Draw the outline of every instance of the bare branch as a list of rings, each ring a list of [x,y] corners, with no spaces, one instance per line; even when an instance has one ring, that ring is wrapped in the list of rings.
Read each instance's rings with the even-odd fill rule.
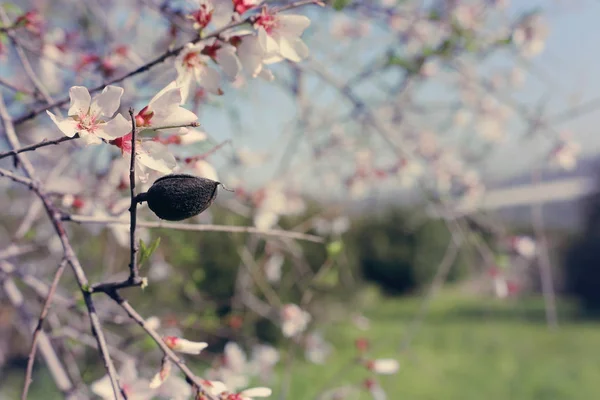
[[[135,236],[137,213],[137,204],[135,192],[135,171],[136,149],[136,122],[133,108],[129,108],[129,112],[131,119],[132,128],[131,135],[131,155],[129,175],[130,185],[130,191],[131,201],[129,210],[130,212],[130,261],[129,266],[130,272],[129,279],[132,283],[140,280],[138,268],[136,264],[136,256],[138,249]]]
[[[42,331],[39,336],[38,346],[48,368],[58,388],[67,398],[71,399],[75,398],[73,394],[69,394],[73,391],[73,386],[52,345],[47,335]],[[31,325],[29,319],[29,313],[25,307],[24,298],[22,294],[12,279],[5,275],[2,279],[2,287],[9,300],[17,310],[19,310],[21,317],[29,330]]]
[[[105,337],[91,297],[91,293],[88,292],[89,284],[87,278],[71,245],[61,219],[61,213],[54,205],[47,194],[40,186],[35,179],[35,171],[33,166],[25,156],[17,153],[16,157],[29,178],[20,177],[6,170],[0,170],[0,175],[6,176],[15,181],[26,185],[40,198],[64,249],[65,258],[71,266],[84,297],[90,320],[92,332],[97,340],[98,348],[111,382],[115,398],[118,398],[117,393],[121,391],[116,370],[108,352]],[[13,149],[21,147],[15,131],[13,122],[8,112],[2,96],[0,96],[0,117],[2,120],[9,143]]]
[[[78,138],[78,136],[70,137],[65,136],[60,138],[52,140],[44,139],[40,142],[27,146],[22,147],[17,149],[3,152],[0,153],[0,159],[10,156],[15,156],[20,153],[31,151],[35,150],[42,147],[59,144],[63,142],[73,140]]]
[[[325,241],[322,237],[314,235],[291,231],[277,230],[274,229],[264,230],[253,227],[243,226],[212,225],[210,224],[193,224],[166,222],[161,222],[141,221],[137,223],[137,227],[154,228],[160,228],[190,231],[199,231],[235,233],[246,233],[309,241],[317,243],[322,243]],[[79,215],[64,215],[63,220],[81,223],[117,225],[128,225],[129,222],[118,218],[102,217],[95,217]],[[0,168],[0,175],[2,170]]]
[[[43,324],[49,310],[56,289],[62,275],[67,265],[66,260],[63,260],[58,267],[44,303],[42,309],[38,322],[33,334],[31,348],[29,353],[24,384],[21,399],[26,400],[29,388],[32,381],[32,373],[39,336],[42,331]]]
[[[190,370],[184,363],[165,343],[157,332],[148,325],[144,319],[117,291],[112,292],[106,293],[124,309],[127,314],[145,330],[148,335],[152,338],[167,357],[181,370],[188,380],[201,390],[205,387],[205,383]],[[217,400],[209,392],[204,391],[204,398],[211,400]]]

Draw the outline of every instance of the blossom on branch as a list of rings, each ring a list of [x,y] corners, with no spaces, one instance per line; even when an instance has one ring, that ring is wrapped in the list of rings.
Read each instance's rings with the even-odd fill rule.
[[[280,315],[282,332],[285,337],[294,337],[300,334],[306,330],[307,326],[311,319],[310,314],[294,304],[287,304],[282,307]]]
[[[164,336],[163,340],[167,346],[173,350],[183,353],[197,355],[204,349],[209,345],[205,342],[194,342],[189,340],[174,336]]]
[[[278,61],[283,58],[297,63],[309,55],[309,49],[300,37],[304,31],[310,24],[310,18],[300,15],[278,14],[275,9],[271,9],[266,6],[264,6],[255,21],[254,26],[258,31],[259,40],[263,43],[266,51],[271,57],[266,63]],[[266,35],[263,40],[262,35]]]
[[[182,89],[178,87],[175,81],[174,81],[157,93],[150,101],[148,105],[141,110],[135,117],[137,127],[141,130],[147,129],[160,130],[164,132],[170,133],[182,131],[181,133],[187,133],[187,129],[182,128],[193,125],[199,119],[194,113],[180,106],[183,102]]]
[[[368,369],[378,374],[386,375],[395,374],[399,369],[399,364],[397,360],[393,359],[374,359],[376,360],[367,361],[366,366]]]
[[[149,400],[153,398],[153,390],[149,387],[149,383],[147,380],[138,378],[138,374],[134,360],[129,360],[124,362],[119,372],[119,381],[122,391],[124,392],[128,399],[145,400]],[[104,377],[92,383],[90,388],[93,393],[104,400],[114,400],[114,395],[110,377],[106,374]],[[119,395],[119,399],[123,398]]]
[[[549,34],[549,30],[542,16],[538,14],[533,14],[524,18],[514,31],[512,37],[512,41],[524,57],[533,57],[538,55],[544,50],[547,38]]]
[[[145,182],[148,177],[147,168],[157,171],[163,174],[168,174],[172,172],[177,165],[175,158],[168,150],[166,146],[156,141],[144,141],[136,139],[136,171],[141,181]],[[131,157],[132,149],[132,134],[130,131],[128,134],[110,141],[110,143],[121,149],[122,154],[128,158]]]
[[[216,29],[223,27],[231,21],[233,16],[232,4],[230,0],[196,0],[195,3],[197,4],[198,8],[190,14],[188,18],[194,21],[194,28],[198,30],[202,30],[212,23]]]
[[[47,111],[51,119],[66,136],[73,137],[77,134],[88,144],[98,144],[102,142],[102,139],[109,140],[119,137],[125,134],[131,129],[131,125],[121,114],[117,114],[114,118],[109,120],[115,113],[119,107],[123,89],[115,86],[107,86],[101,93],[92,100],[88,91],[85,87],[79,86],[75,86],[70,89],[71,104],[68,113],[68,117],[63,119]]]
[[[274,77],[271,71],[265,68],[264,65],[271,57],[267,50],[267,36],[265,32],[259,30],[259,33],[255,35],[246,35],[241,37],[237,50],[237,55],[244,70],[248,72],[253,78],[260,77],[268,81],[272,81]]]
[[[234,11],[240,15],[245,13],[247,11],[257,7],[260,3],[262,1],[258,0],[232,0],[234,9]]]
[[[237,69],[239,72],[239,62],[228,45],[219,45],[213,41],[208,43],[209,47],[204,43],[193,44],[189,43],[176,59],[175,65],[178,75],[176,82],[178,86],[182,88],[182,92],[183,101],[187,100],[189,94],[195,83],[202,87],[208,92],[219,95],[223,93],[220,87],[220,82],[221,78],[219,72],[214,68],[208,65],[212,58],[215,62],[219,63],[227,74],[233,73]]]
[[[213,396],[217,396],[219,399],[226,400],[251,400],[255,398],[261,398],[270,397],[272,393],[272,389],[265,387],[258,387],[246,389],[242,391],[234,393],[228,391],[227,387],[219,381],[211,381],[212,386],[207,385],[208,389]]]

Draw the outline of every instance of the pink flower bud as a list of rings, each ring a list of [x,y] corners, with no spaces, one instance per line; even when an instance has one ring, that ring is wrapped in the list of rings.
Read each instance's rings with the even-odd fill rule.
[[[195,342],[191,341],[181,338],[173,336],[167,336],[162,338],[167,346],[173,350],[183,353],[198,355],[204,349],[209,345],[205,342]]]

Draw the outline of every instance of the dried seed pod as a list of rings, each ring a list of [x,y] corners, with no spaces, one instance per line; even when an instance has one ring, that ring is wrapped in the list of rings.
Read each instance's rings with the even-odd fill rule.
[[[213,202],[217,195],[217,188],[221,183],[209,179],[185,174],[172,174],[160,178],[156,180],[147,192],[138,196],[139,201],[147,201],[150,209],[161,219],[172,221],[178,221],[192,217],[199,214],[208,208]]]

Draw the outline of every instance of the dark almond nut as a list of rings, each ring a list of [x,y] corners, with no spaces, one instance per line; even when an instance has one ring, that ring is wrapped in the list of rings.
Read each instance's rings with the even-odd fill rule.
[[[198,215],[208,208],[213,202],[217,195],[217,189],[220,183],[209,179],[185,174],[172,174],[157,179],[150,188],[147,193],[143,194],[143,199],[148,202],[148,207],[161,219],[171,221],[180,221]]]

